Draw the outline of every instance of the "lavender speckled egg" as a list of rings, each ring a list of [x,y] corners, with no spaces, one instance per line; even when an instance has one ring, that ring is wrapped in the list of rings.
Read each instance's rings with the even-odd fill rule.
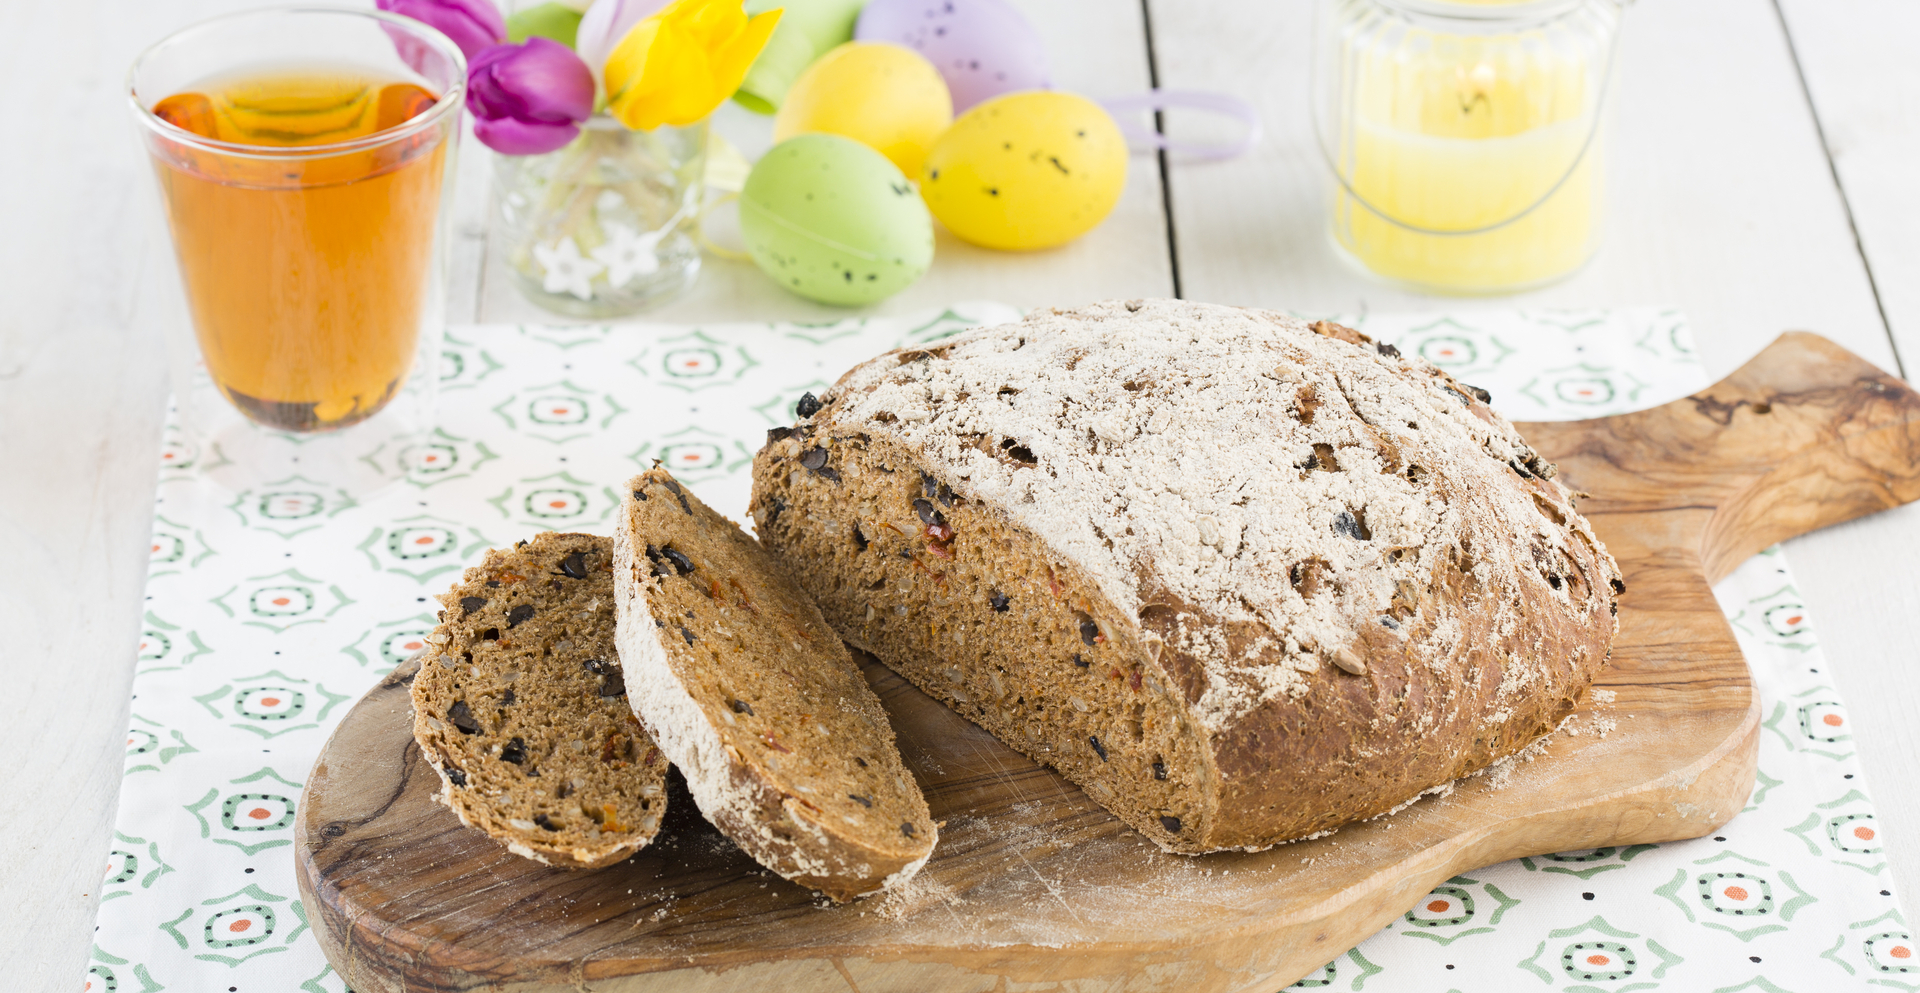
[[[862,12],[854,30],[856,40],[888,42],[911,48],[925,56],[947,81],[956,115],[987,99],[1010,92],[1051,88],[1050,64],[1044,43],[1028,20],[1006,0],[871,0]]]
[[[840,134],[812,133],[788,139],[767,152],[752,169],[739,198],[741,232],[757,267],[790,291],[821,303],[857,307],[884,299],[916,281],[930,267],[934,249],[931,216],[910,181],[882,153]]]

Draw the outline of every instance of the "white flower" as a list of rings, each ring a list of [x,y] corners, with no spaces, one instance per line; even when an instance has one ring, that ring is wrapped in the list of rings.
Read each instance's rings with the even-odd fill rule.
[[[622,287],[637,277],[648,275],[658,270],[660,264],[655,249],[663,233],[658,231],[641,234],[623,226],[607,225],[609,242],[591,251],[592,257],[605,265],[610,286],[617,288]]]
[[[583,258],[574,240],[569,238],[550,246],[535,245],[531,251],[544,271],[543,289],[550,294],[569,293],[582,300],[593,299],[592,278],[606,268],[600,263]]]

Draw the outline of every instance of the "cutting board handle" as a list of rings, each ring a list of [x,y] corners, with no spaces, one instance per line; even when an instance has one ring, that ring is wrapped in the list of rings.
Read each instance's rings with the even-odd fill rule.
[[[1645,505],[1628,508],[1611,499],[1612,509],[1654,511],[1691,507],[1711,510],[1697,539],[1701,564],[1708,582],[1716,582],[1749,556],[1779,541],[1920,499],[1920,394],[1902,380],[1883,371],[1820,335],[1789,331],[1721,382],[1690,396],[1645,411],[1546,429],[1574,443],[1558,450],[1587,456],[1579,486],[1613,494],[1644,492]],[[1595,472],[1635,477],[1629,480],[1595,478]]]

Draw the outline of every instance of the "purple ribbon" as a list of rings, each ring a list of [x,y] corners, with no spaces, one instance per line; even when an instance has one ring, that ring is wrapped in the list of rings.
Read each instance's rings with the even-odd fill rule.
[[[1212,160],[1225,160],[1243,155],[1257,143],[1262,133],[1259,117],[1254,107],[1243,99],[1226,93],[1204,91],[1156,90],[1142,94],[1101,100],[1101,104],[1112,115],[1131,146],[1137,150],[1165,150],[1193,158]],[[1142,126],[1137,117],[1143,112],[1159,112],[1176,108],[1188,109],[1214,113],[1234,119],[1246,125],[1246,133],[1237,141],[1226,144],[1198,144],[1171,140],[1166,135]]]

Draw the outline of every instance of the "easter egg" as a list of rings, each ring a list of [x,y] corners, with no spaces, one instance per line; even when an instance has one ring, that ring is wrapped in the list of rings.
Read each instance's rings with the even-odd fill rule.
[[[775,118],[775,142],[806,133],[840,134],[878,150],[908,175],[916,175],[927,152],[952,121],[952,105],[944,80],[925,58],[902,46],[854,41],[835,47],[810,66],[791,87]]]
[[[885,299],[916,281],[930,266],[933,254],[932,224],[927,210],[905,175],[880,153],[851,139],[831,134],[807,134],[786,140],[765,154],[750,172],[739,197],[741,231],[751,256],[762,271],[794,293],[827,304],[858,306]]]
[[[931,212],[959,238],[984,247],[1007,250],[1043,249],[1071,241],[1099,224],[1116,205],[1125,184],[1129,148],[1115,122],[1101,107],[1084,97],[1060,92],[1034,91],[996,97],[960,116],[929,154],[922,171],[921,192]]]
[[[1021,12],[1005,0],[872,0],[862,11],[853,33],[856,40],[895,43],[915,50],[927,58],[944,78],[952,96],[954,114],[962,113],[981,102],[1004,93],[1051,87],[1050,63],[1043,40]]]
[[[548,2],[519,10],[506,18],[507,40],[514,44],[521,44],[532,36],[545,37],[571,48],[576,44],[577,31],[583,15],[567,6],[557,2]]]

